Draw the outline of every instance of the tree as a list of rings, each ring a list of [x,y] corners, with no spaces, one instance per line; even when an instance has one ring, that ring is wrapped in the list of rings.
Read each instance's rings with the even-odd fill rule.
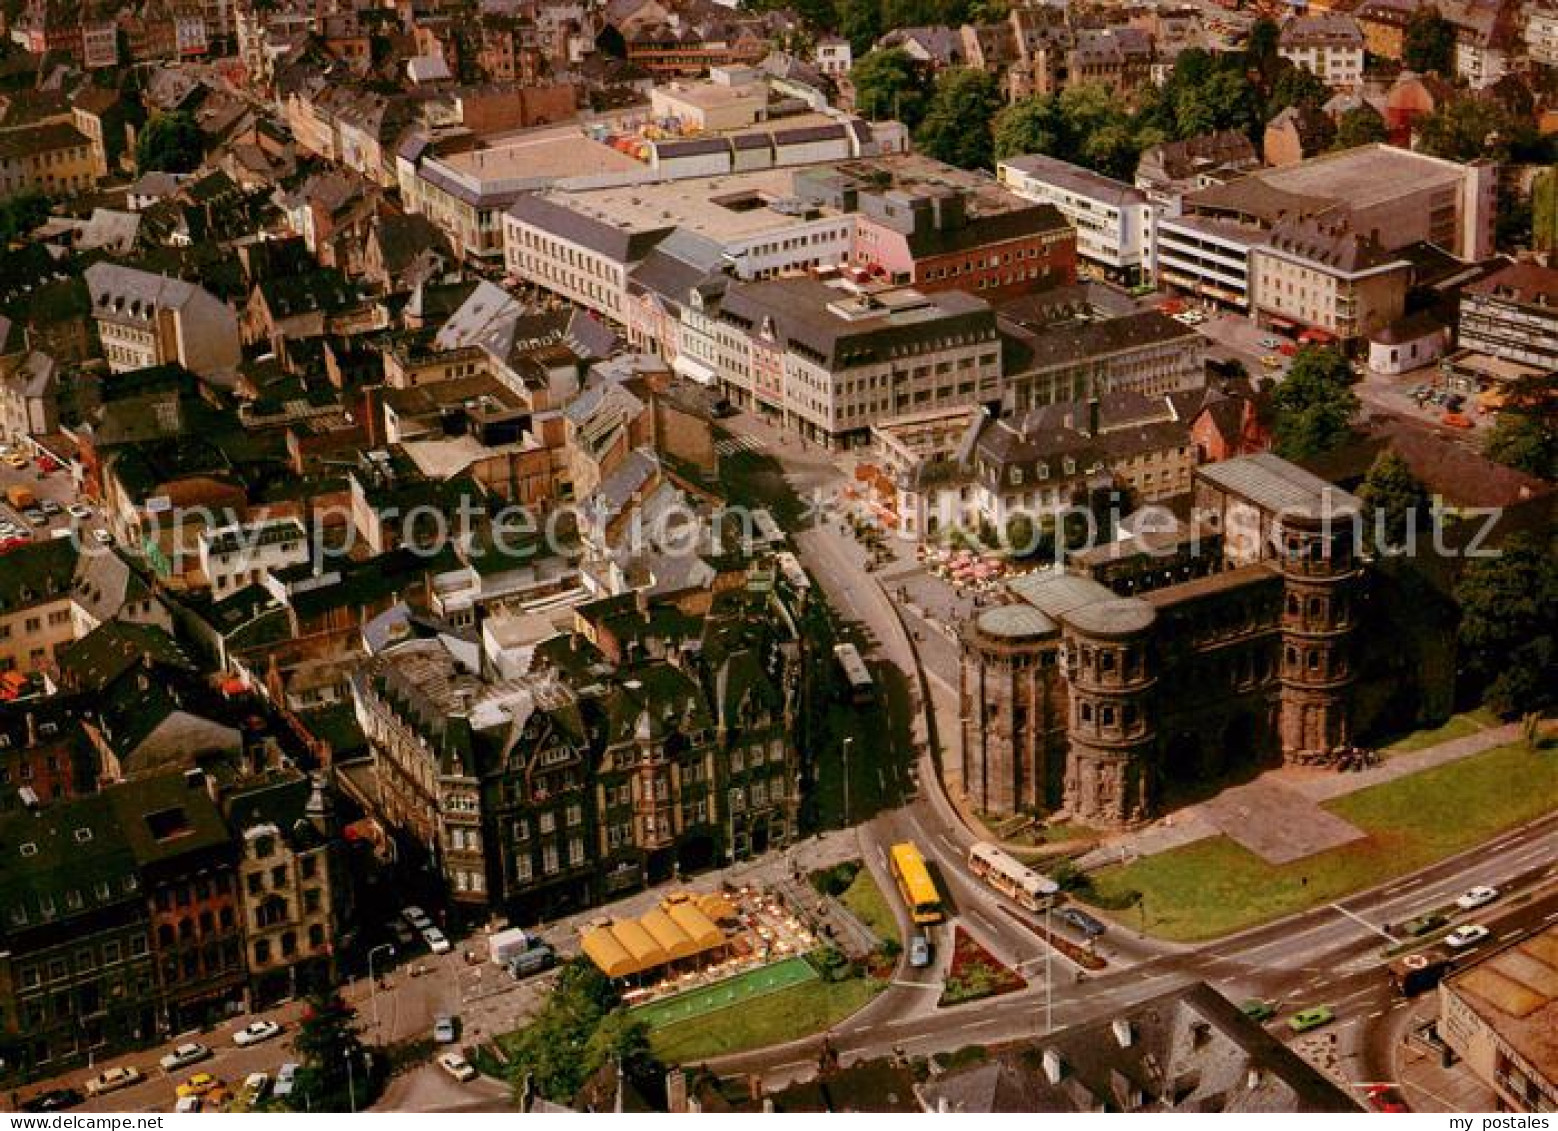
[[[1268,120],[1287,108],[1293,106],[1315,109],[1322,107],[1331,97],[1330,88],[1313,72],[1303,67],[1289,64],[1280,69],[1273,84],[1271,96],[1267,103],[1266,114]]]
[[[1425,6],[1415,10],[1406,23],[1403,41],[1403,63],[1408,69],[1421,73],[1432,73],[1449,78],[1454,71],[1456,32],[1454,27],[1434,6]]]
[[[1507,139],[1502,132],[1506,123],[1502,110],[1494,103],[1463,96],[1451,101],[1423,119],[1419,126],[1418,150],[1429,155],[1465,163],[1485,156],[1501,160],[1507,152]]]
[[[1546,479],[1558,478],[1558,433],[1551,422],[1531,413],[1507,410],[1500,413],[1485,442],[1484,451],[1491,460],[1531,475]]]
[[[136,147],[137,166],[143,172],[154,170],[175,173],[188,173],[199,167],[204,156],[203,137],[193,116],[186,112],[177,111],[156,116],[141,131]]]
[[[511,1082],[517,1091],[527,1087],[558,1103],[571,1101],[585,1082],[607,1063],[618,1062],[631,1079],[644,1083],[658,1074],[659,1068],[650,1052],[647,1028],[619,1009],[620,997],[613,985],[588,960],[580,958],[565,964],[544,1007],[519,1034],[511,1051]]]
[[[1310,346],[1301,350],[1273,395],[1275,450],[1286,459],[1306,460],[1334,450],[1347,440],[1351,433],[1351,421],[1360,404],[1351,387],[1351,373],[1345,358],[1335,350]]]
[[[1340,118],[1333,148],[1339,150],[1388,141],[1388,127],[1381,115],[1370,106],[1365,105],[1345,111]]]
[[[931,82],[927,67],[900,47],[868,53],[855,64],[849,75],[855,89],[855,107],[869,118],[896,118],[912,131],[924,118],[926,94]]]
[[[993,163],[992,123],[1002,104],[998,82],[994,76],[982,70],[970,68],[951,68],[940,73],[924,118],[915,134],[916,147],[930,157],[966,169],[989,168]]]
[[[1558,165],[1553,165],[1536,177],[1532,187],[1532,240],[1534,250],[1551,252],[1558,249]]]
[[[311,1110],[340,1110],[346,1103],[361,1104],[367,1100],[367,1082],[364,1071],[364,1052],[355,1010],[333,991],[312,995],[308,1000],[293,1043],[306,1075],[301,1089],[307,1097]]]
[[[1378,550],[1387,551],[1412,545],[1409,540],[1417,530],[1425,529],[1431,503],[1427,490],[1412,472],[1405,459],[1393,450],[1386,450],[1375,459],[1358,493],[1365,506],[1369,536]]]
[[[1558,558],[1552,533],[1516,535],[1493,557],[1480,558],[1469,565],[1455,593],[1461,610],[1460,643],[1469,673],[1485,683],[1487,703],[1505,717],[1549,709],[1558,701],[1558,683],[1550,678],[1558,653]]]
[[[838,0],[836,7],[839,34],[850,41],[853,57],[859,59],[871,51],[871,47],[883,33],[884,27],[880,0]],[[857,99],[857,106],[861,105]]]
[[[995,157],[999,159],[1028,154],[1043,154],[1068,160],[1067,132],[1057,99],[1048,95],[1032,95],[1008,106],[995,115],[992,130]]]
[[[9,246],[12,241],[25,237],[49,218],[50,206],[47,196],[35,190],[26,190],[0,202],[0,251]]]
[[[1252,25],[1246,42],[1245,51],[1246,68],[1260,75],[1264,83],[1269,83],[1281,57],[1279,53],[1280,31],[1279,25],[1271,19],[1262,17]]]

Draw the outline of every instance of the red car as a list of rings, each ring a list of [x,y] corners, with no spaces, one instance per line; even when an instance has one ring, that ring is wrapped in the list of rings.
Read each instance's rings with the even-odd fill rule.
[[[1397,1098],[1394,1089],[1388,1085],[1376,1084],[1368,1087],[1365,1093],[1371,1105],[1377,1110],[1384,1113],[1407,1113],[1411,1110]]]

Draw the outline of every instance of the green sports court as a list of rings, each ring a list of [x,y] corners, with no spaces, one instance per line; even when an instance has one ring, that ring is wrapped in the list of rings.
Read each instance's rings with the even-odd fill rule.
[[[817,970],[803,957],[794,957],[635,1008],[630,1013],[634,1019],[643,1021],[652,1029],[698,1018],[819,978]]]

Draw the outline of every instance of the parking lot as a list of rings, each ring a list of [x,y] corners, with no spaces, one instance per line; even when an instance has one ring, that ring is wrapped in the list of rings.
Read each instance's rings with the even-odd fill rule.
[[[46,470],[16,444],[0,441],[0,546],[10,549],[26,541],[43,540],[55,536],[55,532],[79,528],[83,545],[107,544],[102,516],[97,508],[80,500],[70,473],[63,469]],[[32,494],[35,501],[29,506],[17,506],[7,497],[15,488]]]

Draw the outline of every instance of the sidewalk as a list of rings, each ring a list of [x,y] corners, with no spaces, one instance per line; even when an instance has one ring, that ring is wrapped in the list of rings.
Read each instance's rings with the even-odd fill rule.
[[[1438,766],[1446,765],[1521,739],[1520,724],[1506,724],[1410,753],[1395,755],[1364,771],[1340,772],[1302,767],[1282,767],[1268,772],[1251,783],[1226,790],[1214,801],[1190,806],[1147,827],[1114,836],[1079,859],[1078,865],[1084,872],[1162,852],[1221,834],[1211,806],[1237,804],[1240,797],[1249,795],[1253,808],[1255,799],[1263,790],[1263,783],[1275,783],[1316,805]]]

